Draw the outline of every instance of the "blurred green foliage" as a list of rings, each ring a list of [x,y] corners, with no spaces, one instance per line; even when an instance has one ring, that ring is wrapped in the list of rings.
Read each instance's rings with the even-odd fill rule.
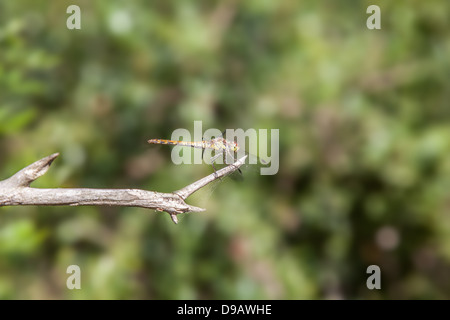
[[[82,30],[67,30],[66,25],[68,1],[0,1],[0,176],[6,178],[30,163],[55,152],[62,153],[48,173],[32,185],[38,187],[141,188],[169,193],[211,172],[209,165],[176,166],[170,162],[171,148],[146,145],[147,138],[169,138],[175,128],[193,129],[194,120],[203,120],[203,128],[249,128],[280,129],[280,170],[276,176],[259,176],[239,184],[229,179],[188,199],[191,204],[207,208],[206,213],[184,215],[175,227],[168,215],[135,208],[95,207],[0,207],[0,299],[53,299],[57,298],[120,299],[331,299],[335,298],[380,299],[450,299],[450,104],[450,7],[447,1],[232,1],[77,1],[82,13]],[[82,290],[66,289],[66,268],[75,263],[82,269]],[[366,8],[373,3],[381,7],[382,30],[366,29]],[[366,288],[367,266],[377,264],[382,272],[382,290],[370,290]]]

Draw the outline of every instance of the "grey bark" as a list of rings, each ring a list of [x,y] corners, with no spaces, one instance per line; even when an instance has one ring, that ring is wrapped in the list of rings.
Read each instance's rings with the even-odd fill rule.
[[[53,161],[58,157],[59,153],[56,153],[37,161],[18,172],[9,178],[0,182],[0,206],[36,205],[47,206],[67,205],[72,206],[114,206],[137,207],[152,209],[169,213],[174,223],[178,222],[177,215],[181,213],[206,211],[205,209],[189,205],[185,201],[191,194],[215,180],[225,176],[236,170],[244,163],[246,156],[238,160],[234,163],[215,172],[179,190],[169,193],[165,193],[136,189],[102,189],[80,188],[56,188],[52,189],[34,188],[30,187],[30,184],[39,177],[46,173]]]

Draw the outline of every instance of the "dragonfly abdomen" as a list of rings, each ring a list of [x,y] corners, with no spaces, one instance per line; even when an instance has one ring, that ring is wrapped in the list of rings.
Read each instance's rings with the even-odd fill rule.
[[[161,139],[151,139],[147,141],[149,142],[147,143],[154,144],[172,145],[187,146],[197,148],[204,148],[203,141],[198,142],[182,141],[171,140]]]
[[[178,143],[182,141],[178,141],[170,140],[160,139],[152,139],[148,140],[148,143],[153,144],[158,144],[171,145],[175,145],[180,144]]]

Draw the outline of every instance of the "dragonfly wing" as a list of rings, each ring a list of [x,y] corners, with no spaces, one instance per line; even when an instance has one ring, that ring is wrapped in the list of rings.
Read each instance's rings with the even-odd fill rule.
[[[223,151],[221,151],[219,152],[210,159],[211,164],[212,164],[221,156],[223,156]]]
[[[263,165],[263,166],[268,164],[268,161],[267,161],[262,158],[252,153],[246,152],[244,153],[248,156],[248,160],[247,160],[249,164],[254,164]]]

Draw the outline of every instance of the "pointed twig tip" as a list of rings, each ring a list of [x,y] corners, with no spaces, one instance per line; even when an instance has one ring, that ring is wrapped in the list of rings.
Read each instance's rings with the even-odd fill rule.
[[[178,220],[176,214],[170,214],[172,221],[176,224],[178,224]]]

